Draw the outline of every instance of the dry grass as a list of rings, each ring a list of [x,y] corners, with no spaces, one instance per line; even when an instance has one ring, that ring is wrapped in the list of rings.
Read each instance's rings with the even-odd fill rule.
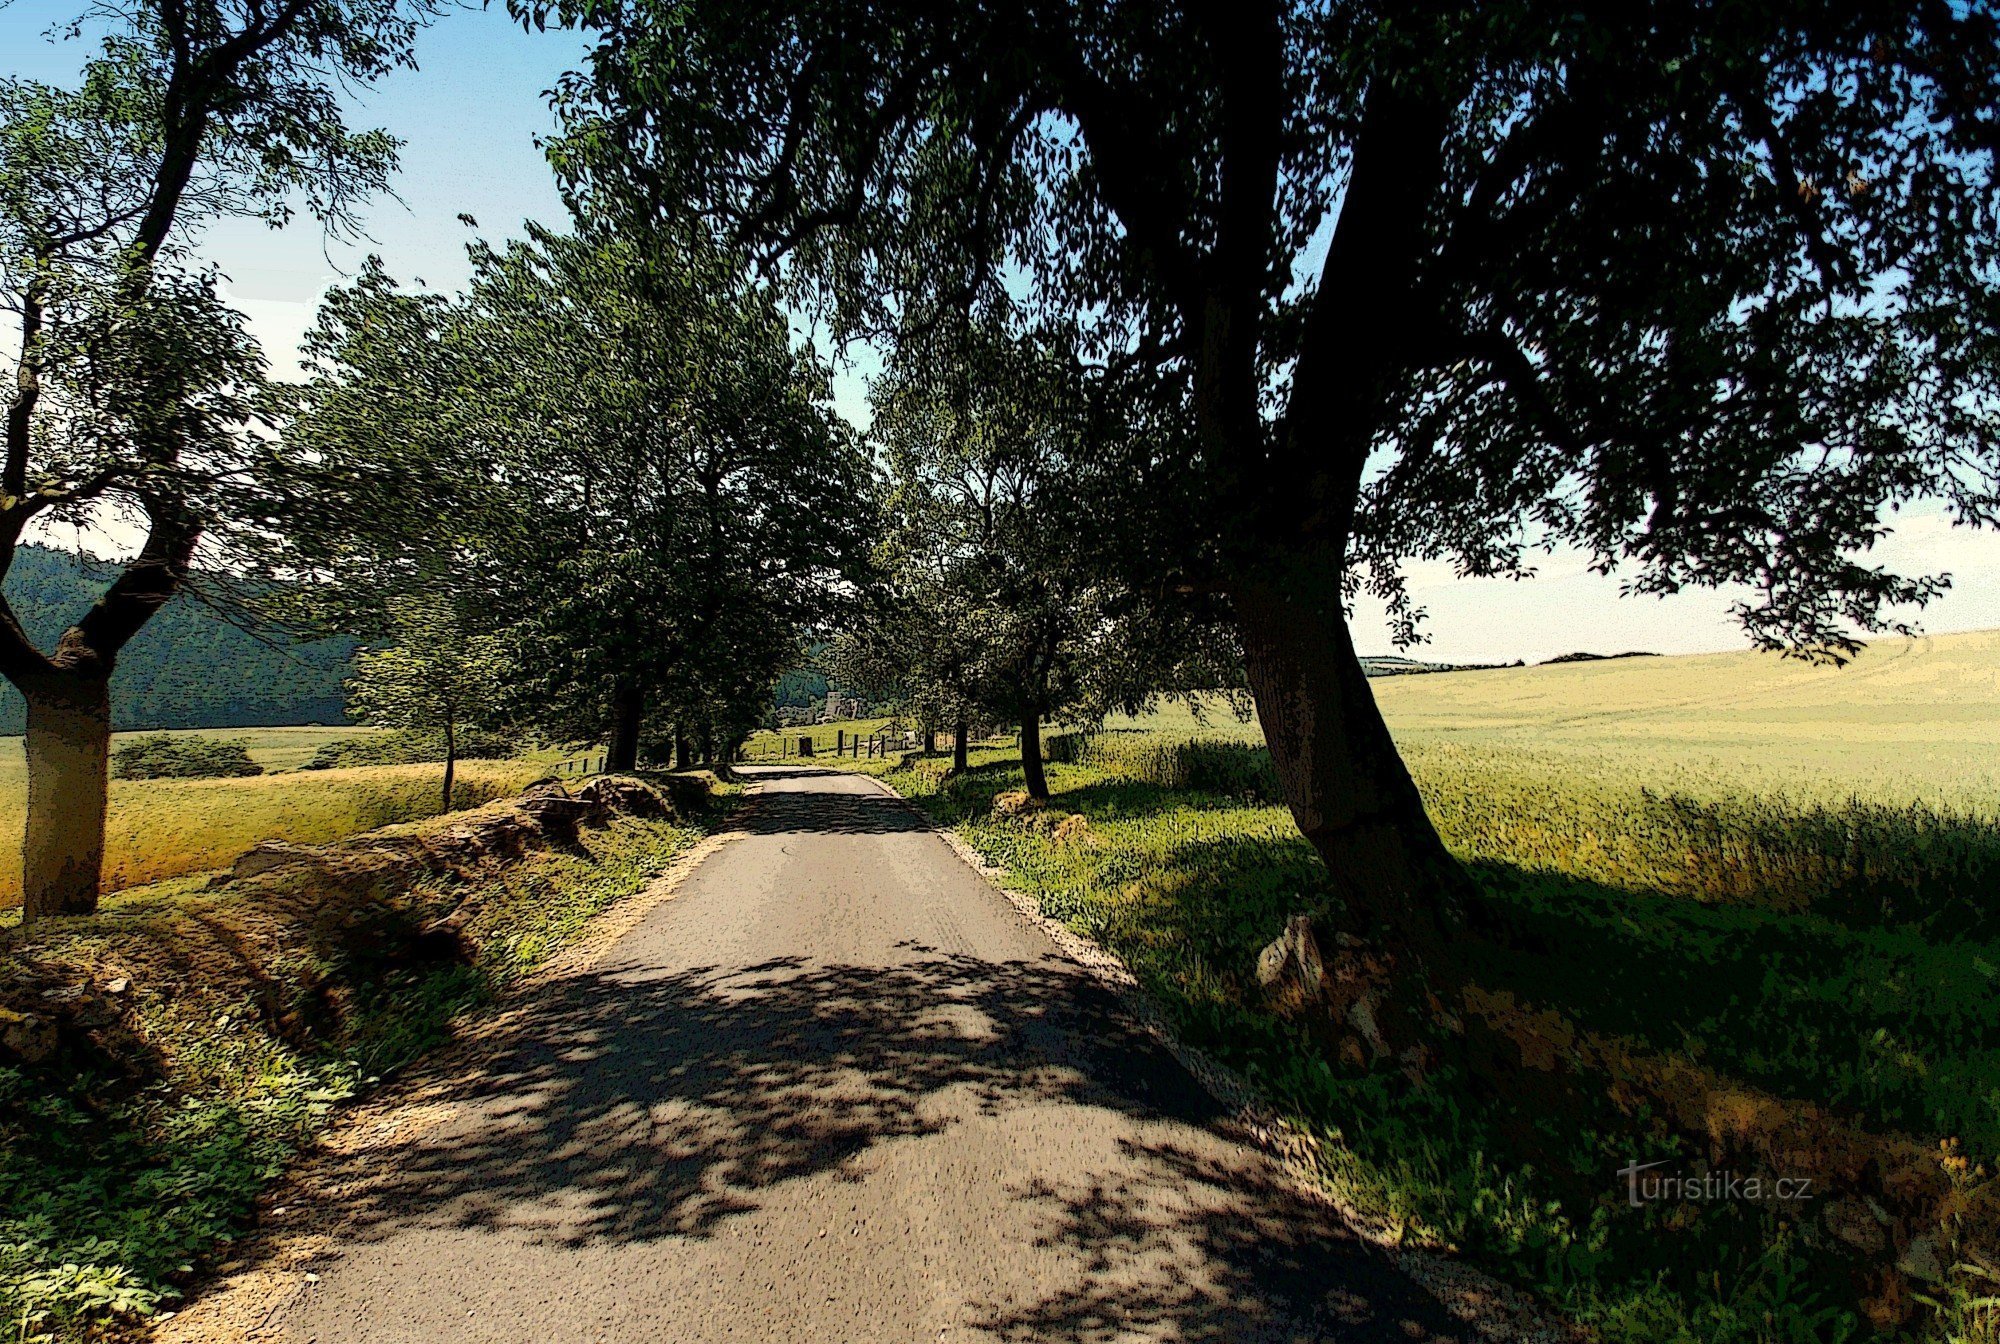
[[[1435,748],[1440,759],[1532,760],[1536,773],[1557,761],[1598,779],[1614,776],[1658,790],[1698,791],[1707,779],[1733,793],[1780,793],[1799,802],[1845,803],[1851,798],[1892,807],[1912,802],[2000,815],[2000,630],[1909,639],[1880,639],[1844,668],[1821,667],[1751,651],[1396,677],[1370,683],[1399,744],[1415,759]],[[1217,699],[1198,717],[1181,705],[1167,705],[1138,719],[1113,719],[1108,728],[1141,728],[1176,737],[1262,741],[1257,721],[1238,722]]]
[[[316,844],[385,825],[422,818],[437,813],[441,766],[414,765],[268,774],[251,778],[204,780],[112,781],[104,885],[109,892],[219,867],[263,839]],[[18,838],[25,814],[25,775],[19,738],[0,743],[0,910],[19,905],[21,856]],[[266,770],[283,770],[304,761],[324,742],[364,730],[313,728],[204,730],[205,735],[242,738]],[[461,807],[476,806],[515,791],[547,768],[540,758],[460,763],[454,801]]]

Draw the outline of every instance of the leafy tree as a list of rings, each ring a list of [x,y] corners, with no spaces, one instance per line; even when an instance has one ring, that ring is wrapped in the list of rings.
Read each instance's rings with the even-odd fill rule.
[[[1052,717],[1094,720],[1113,708],[1135,709],[1216,641],[1209,615],[1194,598],[1129,582],[1118,566],[1137,544],[1121,545],[1121,530],[1135,519],[1135,509],[1118,506],[1132,425],[1096,395],[1070,344],[1055,334],[1020,341],[983,327],[965,334],[941,367],[920,359],[894,365],[875,389],[873,434],[887,462],[889,523],[880,555],[888,590],[873,636],[876,659],[907,676],[924,703],[961,721],[977,710],[1020,726],[1022,763],[1029,796],[1047,799],[1040,730]]]
[[[1397,567],[1408,558],[1450,558],[1465,574],[1528,574],[1536,546],[1576,544],[1642,592],[1729,585],[1757,643],[1837,657],[1941,585],[1867,562],[1895,506],[1935,495],[1964,523],[1995,521],[1996,150],[2000,148],[2000,26],[1991,5],[1567,3],[1087,4],[943,0],[514,0],[523,15],[587,24],[602,34],[588,76],[568,82],[559,166],[594,209],[649,218],[687,208],[729,221],[829,304],[841,331],[924,333],[1027,290],[1031,312],[1083,323],[1101,361],[1187,430],[1152,467],[1188,511],[1177,578],[1228,597],[1280,781],[1297,822],[1325,860],[1346,928],[1391,950],[1412,1035],[1433,1019],[1423,981],[1452,965],[1466,882],[1432,829],[1361,675],[1342,604],[1370,587],[1412,621]]]
[[[329,300],[307,350],[315,365],[272,482],[279,564],[361,594],[348,608],[359,619],[383,589],[420,590],[445,576],[514,651],[518,712],[555,738],[607,738],[611,766],[631,768],[649,717],[725,744],[755,725],[772,680],[795,655],[798,632],[820,612],[830,583],[858,550],[859,519],[848,506],[866,467],[858,446],[827,409],[825,374],[810,353],[794,350],[786,317],[725,255],[701,238],[569,236],[538,228],[505,249],[474,246],[474,281],[461,301],[402,294],[377,267]]]
[[[348,687],[350,712],[357,721],[439,739],[443,748],[442,810],[450,811],[460,736],[465,727],[493,729],[512,670],[501,641],[492,635],[474,634],[444,595],[399,596],[389,605],[387,624],[394,642],[357,653]]]
[[[348,225],[359,200],[385,183],[395,143],[381,132],[351,133],[341,120],[336,89],[407,63],[414,24],[429,8],[390,0],[145,0],[133,6],[97,6],[86,17],[110,30],[75,91],[12,79],[0,84],[0,292],[18,321],[18,350],[0,460],[0,578],[31,527],[115,508],[138,521],[146,538],[121,574],[47,653],[27,639],[12,611],[0,606],[0,670],[25,696],[30,780],[24,878],[24,919],[94,909],[99,887],[108,746],[108,684],[118,652],[183,583],[205,528],[223,512],[223,489],[251,451],[261,359],[236,318],[218,305],[210,281],[179,266],[192,229],[221,214],[286,222],[300,201],[328,227]]]
[[[246,744],[239,740],[221,740],[161,734],[140,738],[120,747],[112,758],[115,774],[122,779],[207,778],[248,777],[264,774],[263,768],[250,757]]]

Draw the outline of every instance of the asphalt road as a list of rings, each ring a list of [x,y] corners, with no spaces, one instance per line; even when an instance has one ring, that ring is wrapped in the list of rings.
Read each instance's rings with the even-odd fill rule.
[[[1219,1133],[1220,1108],[1084,974],[900,803],[855,776],[766,770],[746,836],[717,851],[587,974],[563,981],[497,1041],[465,1103],[377,1180],[317,1278],[256,1333],[294,1341],[588,1341],[1116,1341],[1431,1340],[1454,1337],[1451,1318],[1385,1260],[1292,1190],[1266,1156]]]

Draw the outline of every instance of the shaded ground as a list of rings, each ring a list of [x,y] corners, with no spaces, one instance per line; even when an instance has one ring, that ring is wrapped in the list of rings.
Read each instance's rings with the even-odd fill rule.
[[[1295,1195],[1268,1158],[1219,1134],[1217,1107],[1181,1068],[901,804],[855,776],[768,770],[746,836],[713,855],[588,973],[562,980],[494,1032],[445,1122],[357,1174],[336,1253],[264,1320],[257,1336],[317,1341],[475,1340],[1421,1340],[1451,1337],[1449,1317],[1324,1209]]]

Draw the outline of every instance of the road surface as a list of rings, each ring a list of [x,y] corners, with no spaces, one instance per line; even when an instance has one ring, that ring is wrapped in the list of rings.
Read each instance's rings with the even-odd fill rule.
[[[1218,1133],[1221,1108],[1096,985],[898,801],[854,775],[763,770],[747,835],[717,851],[588,973],[558,983],[498,1039],[463,1104],[375,1181],[316,1279],[274,1311],[256,1337],[343,1344],[365,1341],[668,1344],[697,1341],[1399,1341],[1455,1338],[1449,1315],[1314,1203],[1297,1197],[1267,1157]]]

